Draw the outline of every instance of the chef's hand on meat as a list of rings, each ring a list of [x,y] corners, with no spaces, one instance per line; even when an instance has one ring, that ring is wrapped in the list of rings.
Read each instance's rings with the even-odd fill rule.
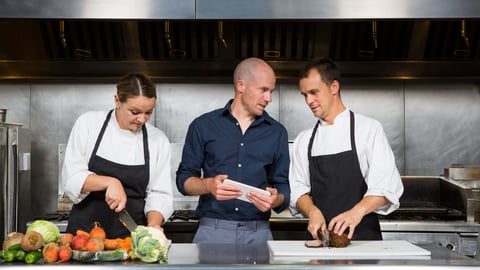
[[[349,230],[348,237],[350,240],[353,236],[356,226],[360,223],[364,216],[372,212],[379,207],[386,204],[389,201],[383,196],[379,196],[367,195],[351,209],[338,215],[331,220],[328,227],[330,231],[332,231],[340,236],[348,228]]]
[[[265,189],[270,192],[271,196],[267,196],[257,192],[249,192],[246,194],[246,198],[250,200],[260,211],[265,212],[269,211],[273,208],[277,207],[283,203],[283,197],[280,193],[279,195],[276,188],[272,188],[268,187]]]
[[[235,186],[231,185],[223,184],[223,180],[227,179],[228,175],[221,174],[223,175],[218,175],[212,178],[207,179],[206,181],[207,188],[212,195],[218,200],[228,200],[236,198],[240,196],[241,196],[241,192],[239,188]]]
[[[308,213],[309,222],[308,223],[307,229],[311,234],[314,239],[319,239],[318,233],[316,232],[320,231],[325,232],[327,228],[326,221],[322,213],[319,209],[315,207],[315,208]]]
[[[342,235],[348,228],[348,238],[350,239],[353,237],[354,231],[356,227],[361,221],[364,215],[358,212],[356,212],[352,207],[352,209],[342,213],[338,215],[331,220],[329,224],[328,229],[339,235]]]
[[[125,208],[127,200],[127,197],[124,189],[123,186],[119,180],[115,178],[111,178],[110,180],[105,191],[105,200],[109,207],[113,210],[118,213],[119,212]]]

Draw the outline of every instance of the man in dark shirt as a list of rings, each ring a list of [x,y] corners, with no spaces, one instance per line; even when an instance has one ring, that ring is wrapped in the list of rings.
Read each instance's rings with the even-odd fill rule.
[[[239,63],[234,72],[234,80],[235,96],[224,107],[204,114],[197,118],[190,124],[186,138],[181,161],[177,173],[176,181],[178,190],[185,195],[200,196],[196,214],[200,219],[199,226],[193,241],[197,243],[239,243],[243,244],[262,243],[272,239],[269,223],[271,209],[277,212],[285,210],[289,206],[290,190],[288,180],[289,159],[287,131],[281,124],[269,116],[265,109],[272,100],[272,93],[275,87],[275,75],[271,67],[259,58],[248,58]],[[269,191],[270,197],[256,192],[248,192],[246,196],[249,202],[237,199],[242,193],[238,187],[222,183],[227,178]]]

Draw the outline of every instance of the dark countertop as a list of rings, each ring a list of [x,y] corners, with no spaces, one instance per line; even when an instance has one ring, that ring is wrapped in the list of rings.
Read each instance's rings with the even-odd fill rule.
[[[386,269],[416,269],[421,268],[442,269],[465,269],[480,268],[480,261],[458,254],[440,246],[422,245],[419,246],[431,252],[431,256],[406,259],[396,259],[340,260],[336,259],[332,260],[309,258],[299,258],[293,257],[279,260],[270,257],[267,245],[234,245],[212,244],[199,245],[184,243],[171,245],[169,253],[169,259],[168,264],[144,264],[139,261],[108,262],[89,264],[80,264],[75,262],[47,264],[36,264],[35,267],[45,268],[58,267],[70,268],[123,269],[163,268],[174,269],[296,269],[369,269],[375,268]],[[33,265],[15,264],[3,264],[0,266],[15,269],[25,269]]]

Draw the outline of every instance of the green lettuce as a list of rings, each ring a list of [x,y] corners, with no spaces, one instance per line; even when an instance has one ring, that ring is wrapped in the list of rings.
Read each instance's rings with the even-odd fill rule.
[[[132,243],[132,249],[129,255],[133,259],[137,258],[147,263],[153,263],[157,262],[162,263],[166,263],[168,260],[168,251],[170,244],[170,240],[166,238],[165,234],[161,230],[151,227],[146,227],[140,225],[131,233]]]
[[[31,223],[28,227],[26,231],[29,232],[31,231],[35,231],[41,234],[43,238],[45,244],[52,242],[56,242],[60,236],[59,227],[58,229],[57,225],[49,221],[45,220],[35,220],[35,221]]]

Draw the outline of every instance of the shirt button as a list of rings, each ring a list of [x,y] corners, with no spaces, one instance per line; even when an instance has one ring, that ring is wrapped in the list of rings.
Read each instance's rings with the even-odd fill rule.
[[[239,123],[237,121],[236,126],[239,126]]]
[[[242,167],[242,165],[240,164],[238,164],[238,167]]]
[[[236,208],[235,207],[235,211],[238,211],[240,209]]]
[[[244,143],[240,143],[241,146],[244,146]]]

